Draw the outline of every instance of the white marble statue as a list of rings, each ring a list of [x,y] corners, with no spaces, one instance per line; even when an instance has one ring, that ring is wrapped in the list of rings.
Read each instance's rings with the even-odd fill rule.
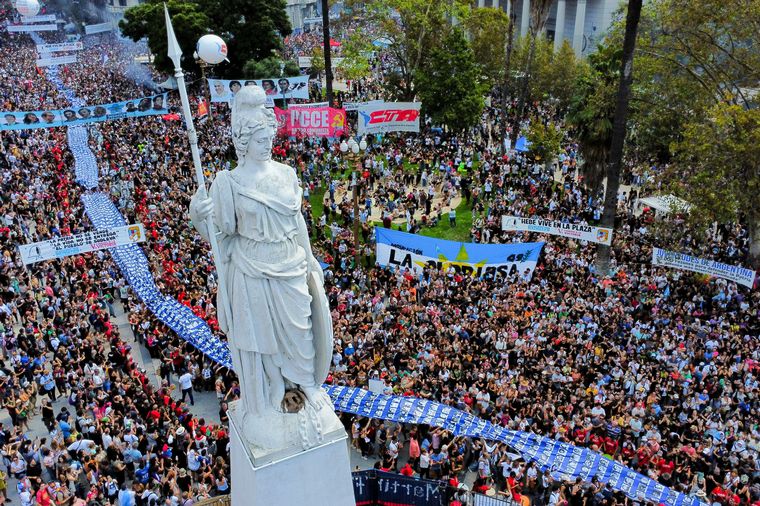
[[[301,211],[302,191],[294,169],[270,158],[277,120],[272,110],[265,107],[266,97],[264,90],[257,86],[246,86],[236,95],[232,113],[232,137],[238,160],[236,169],[218,172],[207,196],[199,192],[191,199],[190,214],[193,224],[207,241],[209,236],[205,221],[210,215],[215,226],[222,258],[215,259],[225,290],[217,295],[217,309],[220,326],[228,337],[235,370],[240,380],[241,400],[236,409],[243,413],[245,436],[249,443],[265,450],[297,445],[305,449],[320,443],[322,434],[339,428],[340,424],[321,385],[327,376],[332,352],[332,324],[323,286],[322,269],[312,253],[306,225]]]

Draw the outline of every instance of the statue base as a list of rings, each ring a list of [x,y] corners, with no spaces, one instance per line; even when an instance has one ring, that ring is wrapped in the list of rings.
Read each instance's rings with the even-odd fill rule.
[[[321,443],[304,450],[297,431],[298,415],[283,413],[244,422],[234,402],[228,411],[229,417],[231,457],[232,506],[255,506],[262,505],[299,506],[306,504],[313,506],[355,506],[346,432],[330,407],[326,408],[340,427],[329,424],[323,433]],[[263,432],[276,433],[270,441],[278,441],[289,435],[294,436],[285,447],[278,448],[265,448],[247,443],[246,433],[252,432],[249,424],[254,424]],[[326,419],[325,414],[320,411],[320,419]]]

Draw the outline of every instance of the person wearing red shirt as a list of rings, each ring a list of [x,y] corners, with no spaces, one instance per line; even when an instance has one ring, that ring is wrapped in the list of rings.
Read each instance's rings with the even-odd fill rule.
[[[409,463],[407,462],[402,468],[399,473],[405,476],[410,477],[414,476],[414,471]]]
[[[604,452],[614,457],[618,448],[618,442],[614,439],[608,436],[604,438],[603,449],[604,447]]]

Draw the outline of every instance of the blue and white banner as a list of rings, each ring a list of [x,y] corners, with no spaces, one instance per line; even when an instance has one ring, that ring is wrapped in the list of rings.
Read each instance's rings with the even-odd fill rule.
[[[522,275],[531,278],[544,243],[485,244],[465,243],[444,240],[375,227],[377,261],[380,265],[414,269],[419,272],[428,267],[445,270],[452,268],[458,273],[478,277],[508,276],[514,274]]]
[[[439,403],[418,398],[376,394],[360,388],[337,386],[325,386],[336,410],[371,418],[377,418],[403,423],[429,425],[442,428],[457,436],[481,438],[506,444],[526,460],[535,462],[542,471],[548,469],[556,480],[574,481],[577,477],[588,483],[594,477],[635,500],[645,500],[668,506],[707,506],[697,498],[679,493],[596,452],[530,433],[508,430],[467,413]]]
[[[3,112],[0,116],[0,130],[18,130],[82,125],[110,120],[168,114],[168,92],[158,95],[103,105],[89,106],[82,105],[60,110],[47,110],[23,112]],[[60,58],[76,58],[67,56],[56,59],[60,64]]]
[[[232,368],[231,359],[227,343],[215,336],[205,321],[194,314],[190,308],[180,303],[174,298],[163,295],[156,286],[145,254],[137,244],[128,244],[108,249],[116,264],[136,294],[156,316],[161,321],[173,330],[182,338],[221,365]],[[99,183],[97,161],[89,145],[89,133],[83,126],[71,126],[68,130],[68,146],[75,160],[75,176],[77,183],[90,190],[96,189]],[[97,192],[88,192],[82,196],[85,212],[92,223],[97,230],[111,229],[128,225],[108,194]],[[65,87],[56,67],[47,70],[48,79],[56,86],[75,108],[81,107],[82,101],[71,90]]]
[[[653,264],[657,266],[661,266],[705,274],[712,276],[730,280],[749,288],[753,288],[756,273],[752,270],[744,267],[731,265],[711,260],[671,251],[666,250],[654,247],[653,250]]]

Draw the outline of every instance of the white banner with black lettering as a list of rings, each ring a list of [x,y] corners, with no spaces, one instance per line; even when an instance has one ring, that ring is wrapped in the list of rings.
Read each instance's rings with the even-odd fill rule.
[[[31,16],[25,17],[27,16],[22,16],[22,22],[26,24],[33,23],[43,23],[56,22],[56,15],[52,14],[48,15],[41,15]]]
[[[42,261],[70,256],[145,241],[145,234],[143,224],[139,224],[89,231],[81,234],[59,237],[44,241],[18,246],[24,264],[30,264]]]
[[[66,52],[69,51],[80,51],[84,49],[83,43],[79,41],[72,42],[41,44],[37,44],[36,48],[38,53],[42,54],[43,53]]]
[[[10,25],[6,27],[6,28],[9,33],[25,33],[45,31],[56,31],[59,27],[55,24],[41,24],[37,25]]]
[[[40,58],[36,60],[36,67],[44,67],[76,63],[77,59],[76,55],[63,55],[65,56],[50,57],[46,57]]]
[[[659,266],[667,267],[699,273],[730,280],[749,288],[753,287],[756,274],[753,270],[740,266],[731,265],[707,259],[662,249],[654,247],[653,250],[653,264]]]
[[[601,244],[610,245],[611,243],[613,230],[609,228],[589,226],[591,225],[566,223],[558,221],[546,220],[538,218],[527,218],[512,216],[502,216],[502,230],[510,232],[523,231],[549,234]]]
[[[113,22],[107,22],[103,23],[90,25],[85,25],[85,34],[89,35],[90,34],[94,34],[106,32],[113,30]]]

